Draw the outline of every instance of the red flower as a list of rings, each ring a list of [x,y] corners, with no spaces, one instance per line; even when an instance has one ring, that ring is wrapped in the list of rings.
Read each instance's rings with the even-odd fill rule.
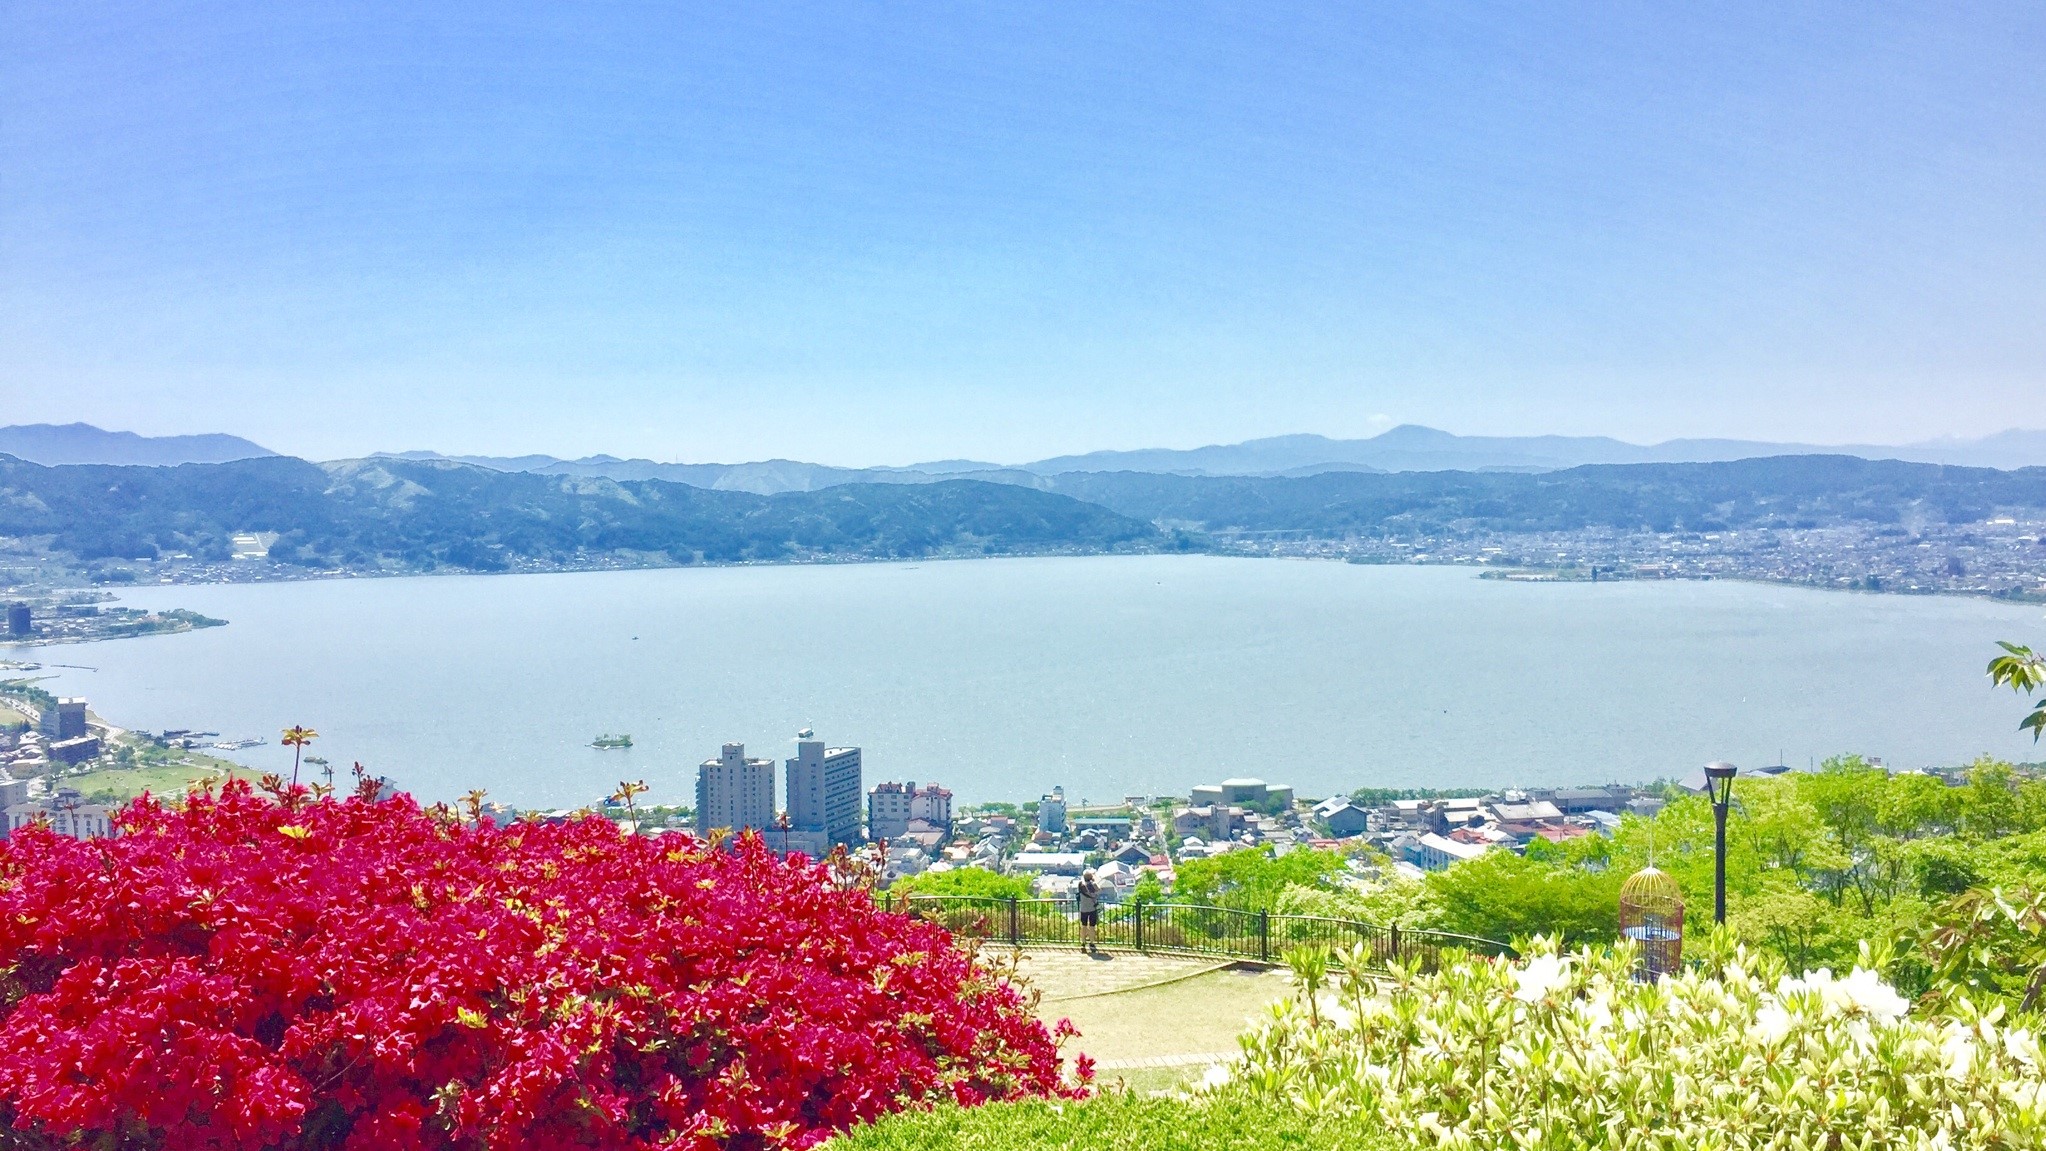
[[[773,855],[753,836],[722,852],[687,837],[628,837],[603,818],[496,828],[421,809],[407,797],[272,801],[239,782],[171,807],[144,797],[126,811],[120,839],[80,842],[31,827],[0,844],[0,1128],[13,1146],[116,1140],[124,1146],[166,1148],[804,1148],[853,1123],[910,1105],[1077,1093],[1062,1080],[1057,1045],[1012,987],[988,977],[936,926],[879,911],[864,891],[836,886],[826,868]]]

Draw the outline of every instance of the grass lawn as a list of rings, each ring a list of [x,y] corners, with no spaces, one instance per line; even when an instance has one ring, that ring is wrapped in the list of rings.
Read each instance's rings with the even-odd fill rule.
[[[1138,1092],[1166,1090],[1200,1078],[1213,1056],[1230,1057],[1238,1051],[1237,1036],[1273,1002],[1289,992],[1290,980],[1282,972],[1227,968],[1214,970],[1208,961],[1111,953],[1094,959],[1072,950],[1040,949],[1027,952],[1021,972],[1044,993],[1038,1015],[1049,1025],[1068,1017],[1082,1032],[1066,1046],[1067,1053],[1085,1053],[1097,1060],[1099,1080],[1106,1085],[1119,1082]]]
[[[159,796],[181,796],[195,779],[225,780],[229,768],[218,766],[222,762],[209,758],[185,763],[144,765],[133,768],[102,767],[80,775],[63,777],[59,782],[89,796],[98,793],[110,792],[125,801],[146,791]],[[235,765],[231,770],[235,775],[252,780],[260,778],[260,773]]]
[[[1128,1078],[1133,1087],[1155,1089],[1200,1076],[1206,1065],[1194,1062],[1175,1068],[1117,1067],[1113,1065],[1163,1057],[1202,1055],[1233,1055],[1238,1051],[1237,1036],[1273,1002],[1286,994],[1290,984],[1281,973],[1224,970],[1161,986],[1041,1005],[1043,1015],[1070,1018],[1082,1033],[1072,1048],[1111,1066],[1101,1073],[1103,1079]]]
[[[945,1107],[927,1112],[902,1113],[850,1131],[825,1144],[825,1151],[924,1151],[943,1147],[952,1151],[1321,1151],[1380,1151],[1394,1144],[1385,1132],[1355,1119],[1308,1116],[1292,1109],[1235,1100],[1203,1104],[1110,1092],[1089,1101],[1001,1103],[968,1109]]]

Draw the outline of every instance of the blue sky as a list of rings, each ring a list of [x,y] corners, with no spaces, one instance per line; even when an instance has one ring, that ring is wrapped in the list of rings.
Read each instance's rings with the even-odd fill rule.
[[[2046,423],[2046,8],[2035,4],[1050,4],[216,3],[0,1],[0,422],[84,420],[151,433],[222,430],[321,459],[399,448],[733,460],[779,456],[858,464],[958,456],[1010,461],[1106,447],[1185,446],[1295,431],[1367,436],[1395,420],[1491,434],[1552,432],[1890,442]]]

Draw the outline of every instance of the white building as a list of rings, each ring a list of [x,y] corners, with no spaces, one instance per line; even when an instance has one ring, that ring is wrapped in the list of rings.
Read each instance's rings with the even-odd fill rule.
[[[1407,860],[1425,871],[1442,871],[1456,863],[1478,858],[1490,850],[1489,846],[1466,843],[1433,833],[1429,833],[1417,837],[1406,850]]]
[[[877,841],[898,839],[905,834],[910,817],[911,795],[916,787],[913,781],[908,784],[890,781],[877,784],[868,794],[868,835],[871,840]]]
[[[1011,870],[1017,872],[1044,872],[1056,874],[1079,875],[1085,870],[1087,857],[1085,853],[1073,852],[1020,852],[1010,860]]]
[[[775,765],[772,759],[746,758],[743,743],[726,743],[718,758],[707,760],[700,766],[697,785],[696,832],[706,837],[712,829],[728,829],[735,833],[749,828],[765,830],[773,827],[775,820]]]
[[[861,750],[856,747],[827,748],[808,728],[798,734],[797,755],[786,761],[787,812],[792,829],[822,835],[822,843],[856,845],[861,841]]]
[[[951,828],[953,795],[949,790],[934,784],[926,784],[921,788],[911,787],[909,815],[911,821],[922,821],[949,834]]]
[[[946,837],[952,833],[952,792],[932,782],[920,787],[915,781],[900,783],[890,781],[878,784],[868,792],[868,837],[873,840],[895,840],[910,834],[912,822],[927,825],[923,830],[936,830]]]
[[[16,803],[5,809],[9,835],[32,823],[46,822],[54,833],[80,839],[108,838],[116,834],[111,822],[115,809],[104,805],[82,803],[80,792],[67,788],[46,799]]]

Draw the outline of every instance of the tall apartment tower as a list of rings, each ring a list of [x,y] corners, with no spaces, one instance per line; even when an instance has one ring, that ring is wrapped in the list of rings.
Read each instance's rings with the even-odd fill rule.
[[[39,726],[40,733],[48,740],[65,740],[83,737],[87,734],[87,701],[83,698],[66,697],[57,699],[41,711]]]
[[[764,831],[774,826],[775,818],[775,765],[772,759],[746,758],[743,743],[723,744],[720,756],[701,763],[697,784],[696,829],[699,836],[707,836],[712,829],[728,829],[735,833],[751,828]]]
[[[9,605],[7,612],[7,630],[9,635],[17,638],[29,636],[33,632],[32,614],[29,605],[20,603]]]
[[[809,728],[798,733],[797,756],[786,761],[787,812],[792,829],[820,836],[825,844],[857,845],[861,840],[862,767],[859,747],[828,748]]]

